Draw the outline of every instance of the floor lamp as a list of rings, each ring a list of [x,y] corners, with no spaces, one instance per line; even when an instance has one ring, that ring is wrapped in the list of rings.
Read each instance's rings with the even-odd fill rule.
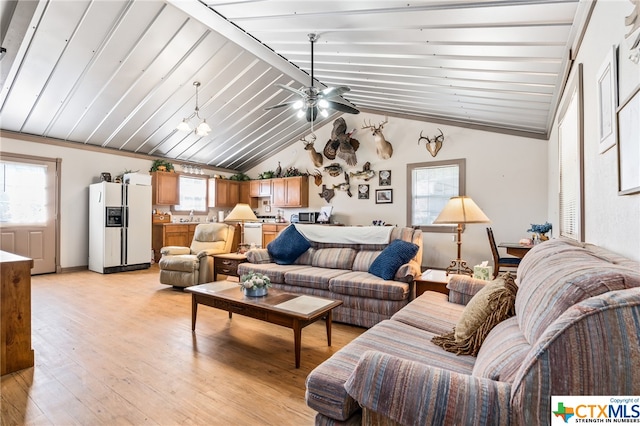
[[[451,197],[450,199],[438,216],[433,222],[435,224],[457,224],[457,259],[453,260],[450,265],[446,270],[446,274],[458,274],[473,275],[473,270],[467,266],[466,262],[461,259],[461,242],[462,224],[473,223],[487,223],[491,221],[488,218],[470,197],[464,196]]]
[[[241,242],[238,248],[238,252],[240,253],[242,248],[245,246],[244,239],[244,225],[246,221],[254,222],[258,220],[255,214],[249,205],[244,203],[238,203],[232,210],[228,216],[223,220],[226,222],[241,222]]]

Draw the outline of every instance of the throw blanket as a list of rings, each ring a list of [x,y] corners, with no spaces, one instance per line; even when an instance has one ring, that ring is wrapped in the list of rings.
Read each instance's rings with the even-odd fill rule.
[[[389,226],[331,226],[321,225],[295,224],[296,230],[300,232],[307,240],[316,242],[327,243],[362,244],[388,244],[393,227]]]

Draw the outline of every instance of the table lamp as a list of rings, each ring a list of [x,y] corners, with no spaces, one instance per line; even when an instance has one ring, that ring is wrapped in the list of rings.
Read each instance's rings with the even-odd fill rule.
[[[245,246],[244,239],[244,223],[248,221],[258,221],[258,219],[253,211],[249,205],[244,203],[238,203],[232,210],[228,216],[223,220],[226,222],[241,222],[241,242],[238,248],[238,253]]]
[[[467,266],[466,262],[461,259],[461,240],[462,224],[471,223],[486,223],[491,221],[488,218],[470,197],[464,196],[451,197],[450,199],[438,216],[433,222],[435,224],[457,224],[457,259],[453,260],[450,265],[446,270],[447,276],[451,273],[456,274],[460,274],[473,275],[473,270]]]

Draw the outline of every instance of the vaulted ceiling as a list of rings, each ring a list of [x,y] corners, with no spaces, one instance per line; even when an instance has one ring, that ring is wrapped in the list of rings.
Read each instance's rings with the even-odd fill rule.
[[[564,0],[334,1],[229,0],[225,1],[166,0],[59,1],[9,1],[2,4],[2,46],[7,51],[1,61],[0,126],[4,130],[244,172],[310,131],[309,123],[290,108],[264,109],[269,106],[298,99],[296,95],[276,84],[300,88],[310,85],[311,66],[308,33],[319,34],[314,50],[315,87],[350,86],[342,101],[370,113],[461,125],[546,139],[572,58],[593,5],[591,1]],[[202,82],[198,94],[199,114],[213,129],[205,137],[175,129],[184,118],[197,125],[194,81]],[[316,127],[342,114],[334,111]]]

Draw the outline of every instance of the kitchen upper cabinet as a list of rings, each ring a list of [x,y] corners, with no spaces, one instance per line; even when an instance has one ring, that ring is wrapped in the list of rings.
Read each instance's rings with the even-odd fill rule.
[[[271,196],[272,190],[271,192],[272,179],[262,179],[260,180],[254,180],[250,181],[250,197],[267,197]]]
[[[211,178],[213,179],[209,179],[208,192],[208,207],[231,207],[236,204],[231,205],[230,193],[231,181],[224,179]]]
[[[308,176],[295,176],[297,177],[292,177],[272,179],[272,204],[277,207],[308,207],[309,203]]]
[[[223,179],[217,179],[213,178],[209,180],[209,207],[227,208],[229,207],[233,208],[238,202],[248,204],[254,208],[257,206],[257,200],[252,200],[250,197],[250,181],[238,181]]]
[[[247,204],[252,208],[258,208],[258,202],[257,198],[252,198],[250,192],[250,181],[242,181],[238,183],[239,202]]]
[[[152,172],[152,186],[153,190],[152,203],[154,205],[175,205],[179,204],[179,173],[163,172]]]

